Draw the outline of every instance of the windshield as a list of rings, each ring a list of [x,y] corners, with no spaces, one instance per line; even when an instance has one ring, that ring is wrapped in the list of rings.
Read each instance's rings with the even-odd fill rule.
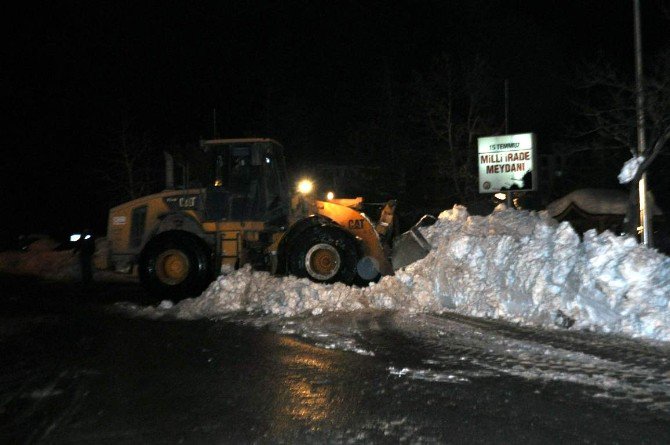
[[[255,177],[254,169],[251,160],[251,146],[247,145],[228,145],[217,147],[213,152],[215,157],[214,162],[214,172],[212,184],[215,187],[221,187],[233,191],[244,191],[248,189]]]

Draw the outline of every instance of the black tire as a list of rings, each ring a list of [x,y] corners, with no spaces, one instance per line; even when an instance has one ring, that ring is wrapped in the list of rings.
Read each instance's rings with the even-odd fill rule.
[[[193,236],[175,233],[165,233],[158,236],[149,242],[141,254],[139,264],[139,274],[141,282],[154,299],[160,300],[167,299],[176,300],[199,295],[213,279],[213,267],[209,251],[203,242]]]
[[[340,282],[351,285],[357,277],[356,266],[359,258],[357,246],[355,239],[347,233],[336,227],[328,225],[320,225],[307,229],[294,239],[288,250],[287,260],[289,273],[299,277],[306,277],[316,282],[327,283]]]

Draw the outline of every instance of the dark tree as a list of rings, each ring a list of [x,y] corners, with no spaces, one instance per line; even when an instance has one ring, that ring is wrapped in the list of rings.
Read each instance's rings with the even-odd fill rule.
[[[427,169],[433,169],[438,178],[444,181],[450,196],[455,201],[465,203],[478,199],[477,164],[477,137],[498,134],[504,129],[499,110],[494,109],[494,99],[497,86],[502,85],[500,81],[490,77],[487,65],[482,59],[477,58],[471,61],[458,61],[444,55],[436,59],[428,74],[417,76],[415,83],[416,99],[414,118],[422,123],[422,138],[424,157]]]
[[[106,149],[100,157],[96,173],[105,185],[110,202],[118,203],[137,198],[158,191],[162,184],[163,160],[162,151],[147,129],[133,126],[127,119],[120,126],[107,140]]]
[[[634,82],[608,64],[600,63],[591,66],[582,73],[578,88],[579,94],[578,104],[583,118],[583,131],[576,133],[577,142],[570,151],[566,151],[563,155],[569,156],[582,152],[586,152],[597,158],[601,158],[606,171],[595,170],[596,175],[607,175],[611,178],[616,176],[624,160],[632,156],[638,156],[637,138],[636,91]],[[643,173],[650,169],[654,162],[667,146],[670,135],[670,51],[666,51],[653,59],[644,81],[646,133],[647,147],[641,155],[645,158],[631,182],[630,207],[627,217],[629,233],[634,233],[637,226],[636,197],[637,184]],[[667,183],[667,179],[663,176],[656,184]],[[599,168],[597,162],[588,168]]]

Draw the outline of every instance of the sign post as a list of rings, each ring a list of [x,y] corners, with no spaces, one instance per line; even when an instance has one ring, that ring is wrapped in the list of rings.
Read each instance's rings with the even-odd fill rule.
[[[479,193],[491,193],[519,191],[537,191],[536,144],[536,139],[533,133],[495,136],[478,138]]]

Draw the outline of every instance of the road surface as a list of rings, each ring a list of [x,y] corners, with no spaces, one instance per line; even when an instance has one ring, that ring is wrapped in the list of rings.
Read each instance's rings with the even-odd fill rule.
[[[247,315],[227,320],[153,320],[129,316],[114,305],[116,301],[142,302],[143,295],[134,283],[94,283],[91,287],[4,276],[0,278],[2,313],[0,319],[0,443],[465,443],[670,443],[670,350],[666,346],[582,333],[536,331],[494,322],[444,315],[405,315],[388,311],[300,318],[278,329],[275,321],[262,328]],[[299,326],[290,335],[286,326]]]

